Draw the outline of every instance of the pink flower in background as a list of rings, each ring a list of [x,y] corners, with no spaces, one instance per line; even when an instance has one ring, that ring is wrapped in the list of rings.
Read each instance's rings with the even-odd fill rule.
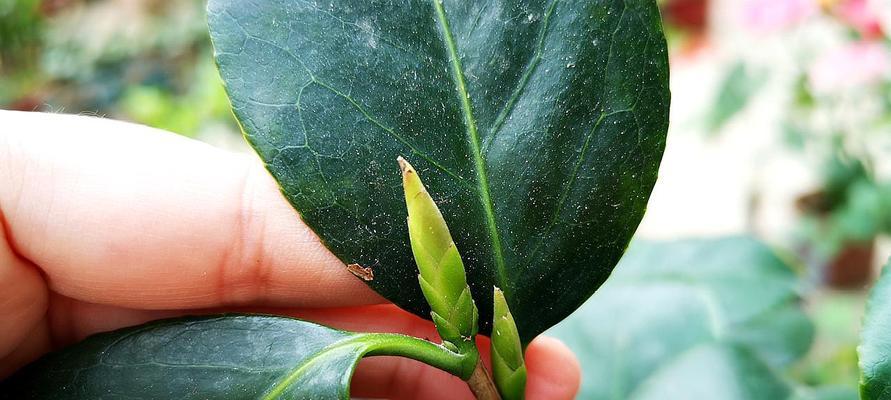
[[[742,13],[743,21],[745,25],[753,31],[770,32],[790,27],[804,20],[818,12],[819,8],[816,0],[746,0]]]
[[[875,83],[887,76],[891,70],[891,55],[888,48],[882,42],[856,42],[828,52],[819,58],[809,71],[809,81],[812,89],[818,92],[832,92]]]
[[[880,26],[887,37],[891,32],[891,3],[887,0],[868,0],[869,5],[878,17]]]
[[[843,0],[836,6],[835,11],[840,19],[859,31],[864,38],[880,38],[883,34],[879,14],[876,10],[873,9],[874,5],[867,0]]]

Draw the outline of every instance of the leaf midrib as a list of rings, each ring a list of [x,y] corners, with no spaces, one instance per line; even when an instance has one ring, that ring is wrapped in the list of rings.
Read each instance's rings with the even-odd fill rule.
[[[473,158],[478,182],[480,199],[485,213],[487,229],[492,243],[492,249],[496,270],[496,281],[500,288],[508,295],[510,288],[507,284],[506,272],[501,241],[495,218],[493,202],[491,197],[485,161],[482,157],[481,144],[477,127],[465,81],[463,69],[458,53],[456,44],[441,0],[432,0],[434,6],[441,31],[443,40],[449,56],[453,79],[460,98],[467,135]]]

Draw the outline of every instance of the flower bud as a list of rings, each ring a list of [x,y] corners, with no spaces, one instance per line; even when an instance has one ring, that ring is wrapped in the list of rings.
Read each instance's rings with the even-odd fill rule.
[[[462,260],[440,211],[426,190],[417,173],[407,161],[400,157],[398,158],[403,177],[403,183],[408,214],[408,223],[411,247],[417,265],[420,272],[419,281],[422,291],[432,310],[431,316],[443,340],[454,345],[471,340],[477,333],[478,312],[471,295]]]
[[[515,322],[509,310],[507,302],[502,291],[497,286],[494,290],[494,300],[493,327],[491,339],[491,347],[493,378],[496,385],[504,400],[520,400],[524,398],[526,379],[526,369],[523,355],[523,351]]]

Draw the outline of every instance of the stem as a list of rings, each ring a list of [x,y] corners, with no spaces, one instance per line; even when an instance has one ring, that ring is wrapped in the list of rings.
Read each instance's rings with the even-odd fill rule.
[[[502,400],[491,377],[481,361],[478,350],[472,341],[465,342],[458,346],[458,352],[453,351],[441,345],[435,344],[429,341],[409,336],[397,334],[371,333],[363,335],[363,340],[370,346],[366,356],[400,356],[419,361],[450,373],[466,381],[471,390],[478,400]]]
[[[400,356],[419,361],[455,375],[464,380],[470,379],[475,365],[479,364],[479,356],[477,351],[461,353],[452,351],[443,346],[418,338],[396,334],[369,333],[363,336],[367,339],[372,339],[367,356]]]
[[[501,397],[491,377],[481,361],[479,362],[473,372],[467,383],[473,393],[478,400],[501,400]]]

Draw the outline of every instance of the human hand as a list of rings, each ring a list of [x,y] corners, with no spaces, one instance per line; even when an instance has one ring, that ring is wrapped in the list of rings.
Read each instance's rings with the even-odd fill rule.
[[[228,152],[172,134],[141,126],[90,117],[0,111],[0,378],[49,351],[100,332],[172,316],[225,311],[254,311],[294,316],[347,330],[403,333],[419,337],[437,337],[433,325],[388,303],[348,272],[342,262],[332,255],[286,202],[275,183],[255,157]],[[472,398],[461,379],[410,359],[383,357],[362,360],[353,382],[353,395],[364,397],[443,399]],[[541,337],[527,347],[527,399],[572,399],[578,389],[580,371],[574,356],[558,340]],[[488,361],[488,343],[480,347]]]

